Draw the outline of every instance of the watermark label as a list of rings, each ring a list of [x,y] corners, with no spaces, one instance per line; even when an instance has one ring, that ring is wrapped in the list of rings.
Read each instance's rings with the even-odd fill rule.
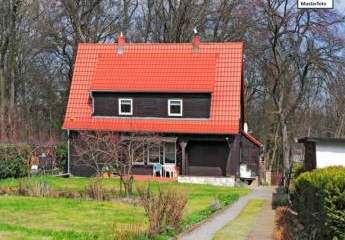
[[[332,9],[333,7],[333,0],[297,0],[298,2],[298,8],[301,9]]]

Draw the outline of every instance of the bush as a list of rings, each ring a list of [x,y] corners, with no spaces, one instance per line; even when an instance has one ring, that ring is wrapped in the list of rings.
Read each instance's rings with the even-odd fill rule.
[[[67,166],[68,150],[68,146],[66,142],[62,142],[64,143],[58,143],[60,144],[56,145],[56,159],[59,169],[64,172],[67,172]]]
[[[31,179],[25,178],[24,178],[20,180],[18,188],[18,195],[28,196],[41,197],[47,197],[51,195],[51,190],[49,185],[47,181],[42,179],[35,181]]]
[[[0,179],[8,178],[12,177],[16,178],[23,177],[27,176],[29,172],[28,160],[31,153],[31,149],[29,145],[23,144],[19,145],[7,144],[0,144]]]
[[[292,193],[292,198],[293,208],[298,214],[298,221],[303,225],[305,234],[313,239],[325,239],[323,240],[345,239],[345,168],[341,167],[329,167],[331,168],[319,169],[301,174],[294,182],[295,189]]]
[[[92,180],[88,186],[86,187],[85,192],[87,196],[88,197],[92,199],[98,200],[99,201],[103,201],[105,198],[105,190],[103,185],[101,179],[94,179],[96,180]]]
[[[273,239],[276,240],[293,240],[292,228],[293,226],[292,217],[288,210],[288,207],[279,207],[276,209],[275,216],[275,226],[273,234]]]
[[[169,230],[169,228],[179,232],[184,209],[187,203],[187,198],[186,193],[176,188],[161,189],[159,188],[157,193],[152,192],[150,186],[144,187],[139,185],[137,188],[143,206],[149,221],[149,227],[148,232],[149,236],[153,236],[159,233]]]
[[[149,239],[145,236],[147,235],[146,232],[145,226],[141,224],[132,224],[124,225],[114,224],[112,230],[111,235],[111,239],[118,240],[146,240]]]
[[[297,178],[298,176],[304,172],[304,164],[302,163],[294,163],[292,167],[292,172],[291,174],[293,178]]]

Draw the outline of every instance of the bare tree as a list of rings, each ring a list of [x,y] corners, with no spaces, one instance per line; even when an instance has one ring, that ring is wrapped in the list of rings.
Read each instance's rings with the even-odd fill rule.
[[[79,136],[74,141],[74,148],[77,159],[75,163],[76,166],[84,166],[92,168],[96,172],[97,176],[102,176],[103,173],[110,173],[120,176],[120,181],[121,191],[122,193],[122,185],[124,188],[124,194],[127,196],[132,193],[133,178],[132,173],[132,167],[135,162],[143,162],[146,153],[145,149],[148,147],[160,145],[162,141],[161,138],[152,134],[139,134],[135,133],[129,134],[123,134],[111,132],[80,132]]]

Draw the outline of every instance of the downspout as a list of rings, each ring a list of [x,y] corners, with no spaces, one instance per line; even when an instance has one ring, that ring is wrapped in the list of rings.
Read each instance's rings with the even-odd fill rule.
[[[68,138],[67,142],[68,146],[67,147],[68,154],[67,159],[67,175],[71,176],[70,175],[70,131],[68,128],[67,133]]]

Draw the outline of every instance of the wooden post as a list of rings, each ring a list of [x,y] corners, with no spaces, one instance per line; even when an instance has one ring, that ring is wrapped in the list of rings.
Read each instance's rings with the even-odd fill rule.
[[[186,151],[187,141],[182,141],[179,143],[181,148],[182,154],[182,175],[186,175],[187,173],[186,155]]]

